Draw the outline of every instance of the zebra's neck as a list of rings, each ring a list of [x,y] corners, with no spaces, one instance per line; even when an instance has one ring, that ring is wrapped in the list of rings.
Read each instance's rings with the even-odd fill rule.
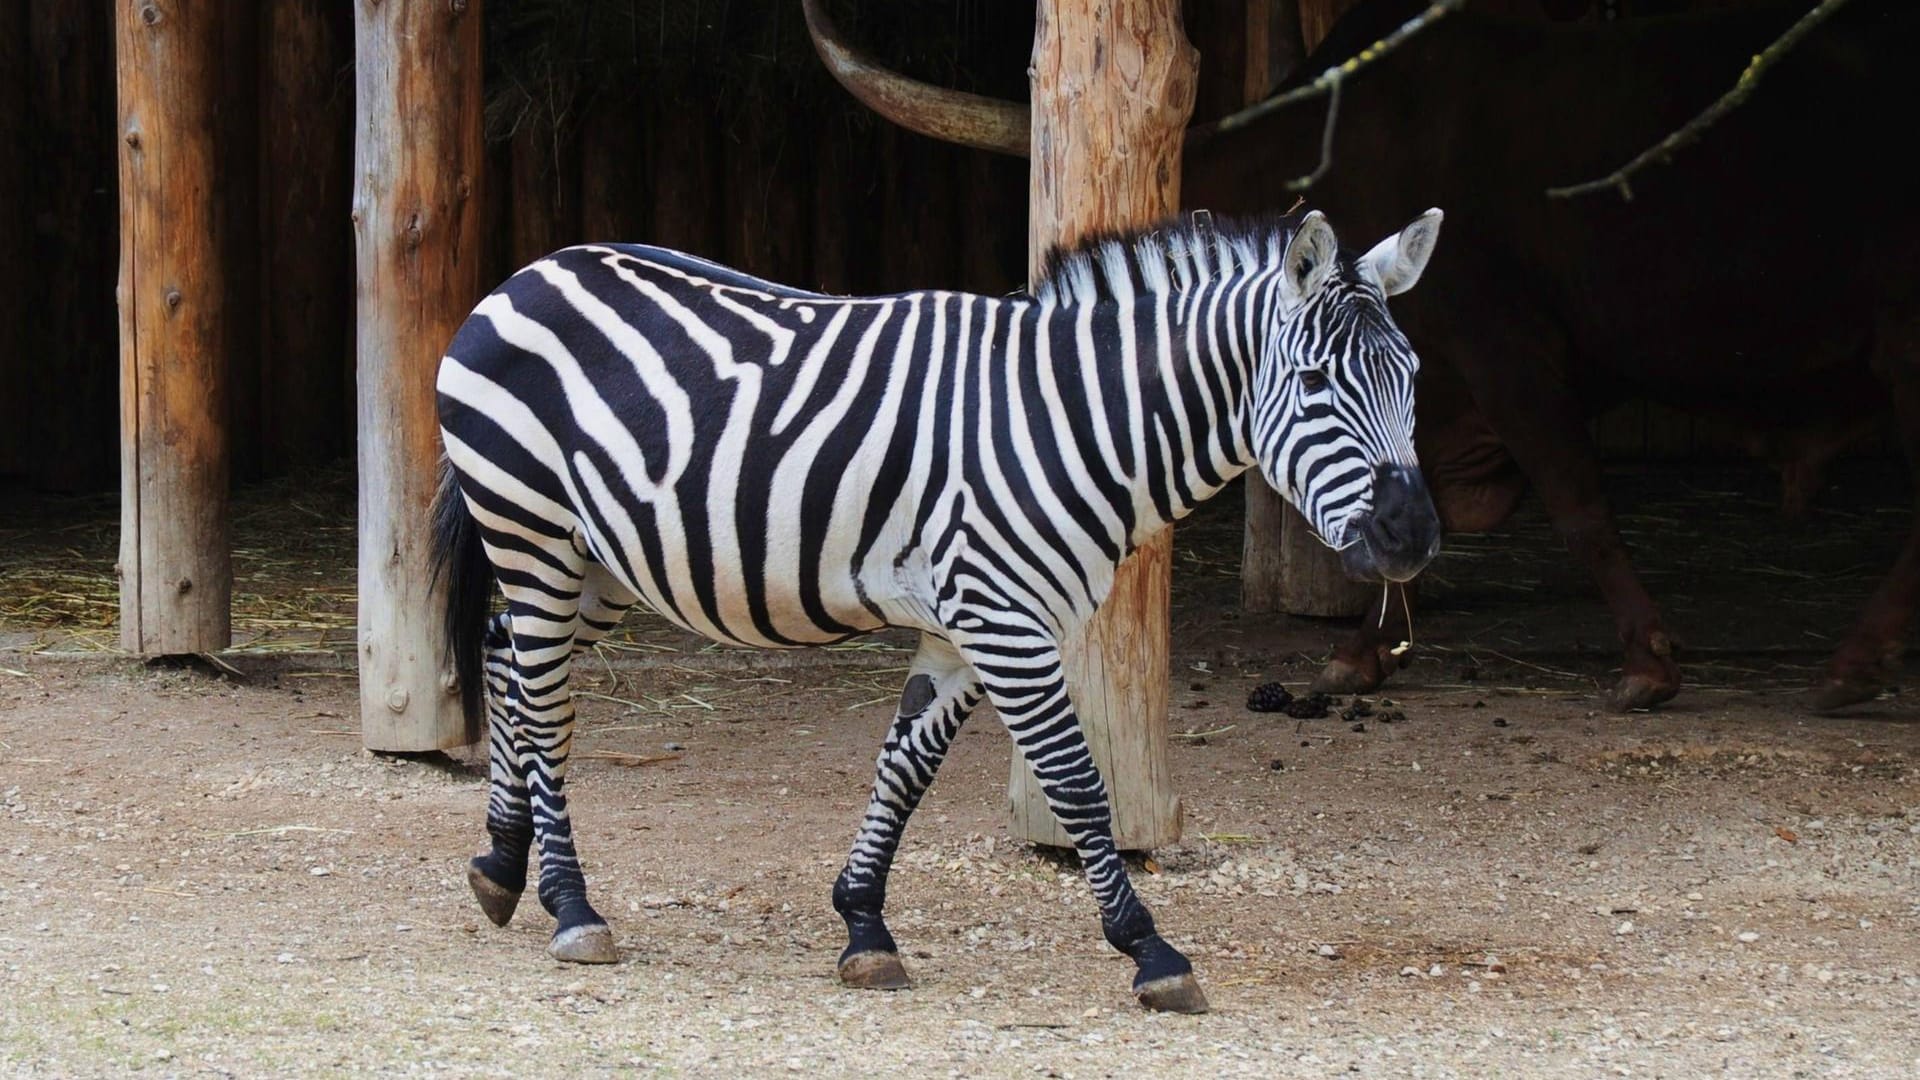
[[[1129,549],[1187,513],[1252,464],[1248,400],[1260,347],[1263,306],[1270,301],[1270,276],[1232,259],[1169,258],[1163,247],[1144,254],[1136,249],[1095,253],[1095,261],[1057,271],[1056,283],[1074,289],[1044,289],[1025,314],[1032,324],[1037,362],[1050,366],[1062,415],[1056,419],[1099,452],[1089,459],[1107,463],[1105,482],[1125,489],[1129,501],[1125,543]]]

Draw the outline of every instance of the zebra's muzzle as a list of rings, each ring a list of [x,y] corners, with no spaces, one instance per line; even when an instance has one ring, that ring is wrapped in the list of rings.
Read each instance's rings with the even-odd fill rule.
[[[1417,468],[1397,465],[1381,465],[1374,472],[1371,509],[1348,524],[1348,536],[1356,538],[1340,551],[1345,572],[1355,580],[1404,582],[1413,578],[1436,556],[1440,548],[1441,524],[1423,477]]]

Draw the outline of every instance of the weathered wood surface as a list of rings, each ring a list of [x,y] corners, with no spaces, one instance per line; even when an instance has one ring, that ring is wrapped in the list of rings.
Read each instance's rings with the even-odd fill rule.
[[[268,473],[333,460],[352,447],[352,233],[351,218],[353,93],[351,8],[334,0],[267,0],[261,9],[260,117],[261,339],[260,432],[264,468]]]
[[[359,489],[359,656],[363,739],[368,748],[397,751],[442,749],[475,741],[479,733],[466,727],[444,657],[437,591],[431,587],[430,512],[441,454],[434,396],[435,373],[442,351],[481,293],[480,183],[484,170],[482,139],[481,0],[385,0],[356,5],[356,149],[353,212],[357,252]]]
[[[119,303],[121,382],[122,522],[120,560],[122,648],[145,656],[217,651],[230,645],[230,594],[226,339],[230,321],[225,305],[223,226],[216,179],[223,26],[221,0],[160,5],[149,0],[123,0],[115,9],[119,93],[121,244]]]
[[[1043,0],[1039,5],[1032,67],[1033,109],[1029,223],[1030,276],[1040,273],[1045,252],[1093,233],[1153,222],[1178,207],[1182,140],[1194,100],[1198,58],[1184,38],[1179,0]],[[1168,611],[1171,529],[1141,547],[1118,571],[1112,593],[1083,635],[1065,648],[1070,692],[1113,802],[1115,840],[1122,849],[1146,850],[1178,841],[1182,808],[1172,786],[1168,750]],[[1017,839],[1070,847],[1024,763],[1015,757],[1010,780],[1011,832]]]
[[[1243,481],[1245,508],[1241,581],[1243,610],[1254,613],[1282,612],[1301,616],[1352,617],[1364,612],[1375,597],[1373,589],[1347,579],[1338,556],[1320,541],[1305,518],[1268,485],[1258,471],[1250,471]],[[1249,0],[1248,75],[1244,88],[1248,104],[1270,95],[1274,69],[1297,62],[1324,38],[1331,25],[1358,0],[1298,0],[1296,20],[1268,11],[1268,33],[1257,38],[1252,31],[1262,0]],[[1299,163],[1298,173],[1309,171],[1311,163]]]

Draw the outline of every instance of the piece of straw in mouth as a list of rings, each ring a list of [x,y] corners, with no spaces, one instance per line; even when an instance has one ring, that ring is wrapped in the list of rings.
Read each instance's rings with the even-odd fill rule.
[[[1413,644],[1413,631],[1410,604],[1405,597],[1402,585],[1403,609],[1406,615],[1407,637],[1390,650],[1390,654],[1397,658],[1405,654]],[[1376,627],[1383,628],[1394,582],[1383,581],[1383,594],[1382,605]]]

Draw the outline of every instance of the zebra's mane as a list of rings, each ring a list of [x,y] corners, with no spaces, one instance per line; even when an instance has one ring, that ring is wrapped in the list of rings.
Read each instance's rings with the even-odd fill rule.
[[[1067,306],[1118,296],[1123,284],[1133,294],[1181,291],[1234,272],[1250,272],[1278,262],[1304,215],[1297,213],[1246,218],[1216,217],[1205,211],[1195,211],[1143,229],[1095,234],[1074,247],[1053,249],[1045,261],[1045,268],[1031,294],[1037,300]]]

